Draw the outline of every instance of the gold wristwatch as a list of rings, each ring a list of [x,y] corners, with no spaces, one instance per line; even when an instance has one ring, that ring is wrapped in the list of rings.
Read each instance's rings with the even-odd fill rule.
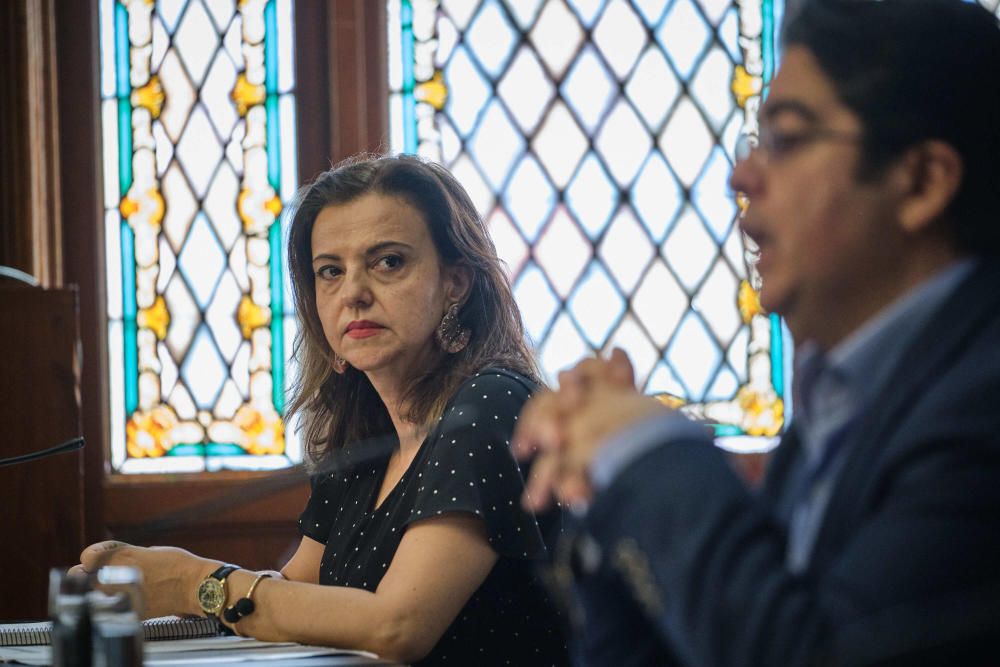
[[[223,565],[203,580],[199,585],[197,591],[197,597],[200,608],[207,616],[218,617],[225,605],[227,598],[226,578],[239,567],[234,565]]]

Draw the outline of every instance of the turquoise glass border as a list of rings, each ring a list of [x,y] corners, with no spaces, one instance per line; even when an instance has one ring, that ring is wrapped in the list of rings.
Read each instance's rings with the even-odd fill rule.
[[[126,416],[131,414],[138,408],[138,372],[136,272],[134,246],[134,235],[126,220],[121,220],[122,310],[123,325],[124,383]],[[132,169],[132,112],[131,97],[132,89],[129,77],[130,66],[129,61],[128,14],[125,5],[114,3],[116,83],[116,92],[118,111],[119,173],[120,197],[124,197],[131,187],[133,178]],[[124,424],[115,427],[125,428]]]
[[[416,154],[418,147],[417,135],[416,104],[414,93],[415,88],[414,59],[413,10],[410,0],[400,0],[401,49],[402,67],[402,103],[404,142],[404,152],[410,154]]]

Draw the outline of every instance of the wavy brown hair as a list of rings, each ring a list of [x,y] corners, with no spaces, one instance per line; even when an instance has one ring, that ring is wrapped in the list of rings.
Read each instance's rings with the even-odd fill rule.
[[[400,198],[418,211],[428,227],[442,263],[448,266],[463,265],[472,270],[471,286],[458,315],[463,326],[472,329],[469,345],[454,355],[439,350],[428,368],[413,377],[401,395],[407,421],[426,425],[440,416],[446,403],[465,379],[488,367],[506,367],[539,383],[540,374],[525,339],[523,324],[503,265],[485,226],[463,186],[442,166],[411,156],[357,156],[325,172],[300,190],[293,208],[289,236],[289,268],[299,327],[293,350],[300,369],[292,390],[287,419],[300,415],[307,462],[315,469],[321,469],[344,445],[394,433],[386,407],[365,374],[350,367],[343,375],[333,372],[333,352],[328,343],[317,312],[311,237],[317,215],[327,206],[344,204],[370,193]]]

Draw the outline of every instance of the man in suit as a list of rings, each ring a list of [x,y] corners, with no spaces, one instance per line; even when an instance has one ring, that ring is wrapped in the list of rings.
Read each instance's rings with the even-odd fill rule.
[[[540,395],[526,407],[514,444],[523,456],[540,449],[525,503],[543,507],[553,495],[581,511],[580,530],[564,555],[573,572],[579,615],[578,656],[584,664],[762,665],[912,663],[977,664],[988,647],[987,664],[1000,664],[1000,403],[1000,27],[986,9],[957,0],[807,0],[785,27],[783,61],[759,115],[759,135],[737,159],[731,185],[750,199],[740,226],[759,245],[762,306],[783,316],[797,343],[793,421],[774,455],[763,488],[755,494],[742,483],[704,429],[634,391],[627,357],[616,351],[609,360],[590,359],[560,377],[560,391]]]

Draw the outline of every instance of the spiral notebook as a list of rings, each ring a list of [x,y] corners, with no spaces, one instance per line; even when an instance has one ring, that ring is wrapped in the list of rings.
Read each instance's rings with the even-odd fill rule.
[[[191,639],[218,636],[220,632],[218,621],[214,618],[202,617],[183,618],[175,616],[167,616],[148,619],[142,622],[145,641]],[[47,621],[7,624],[0,624],[0,646],[23,646],[46,645],[51,643],[52,622]]]

